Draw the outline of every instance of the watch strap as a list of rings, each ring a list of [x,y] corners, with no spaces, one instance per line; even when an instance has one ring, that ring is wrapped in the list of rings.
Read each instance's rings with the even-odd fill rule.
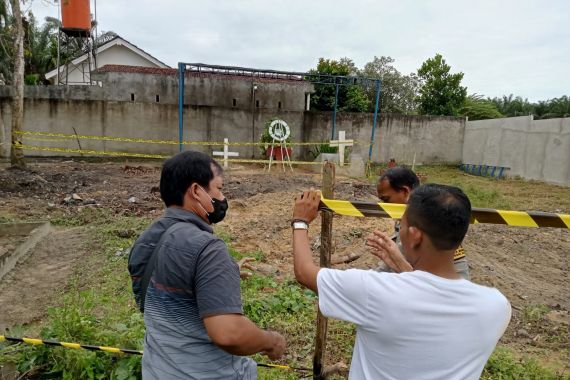
[[[308,232],[309,227],[308,223],[304,221],[299,220],[297,221],[293,221],[291,225],[292,225],[293,230],[307,230]]]

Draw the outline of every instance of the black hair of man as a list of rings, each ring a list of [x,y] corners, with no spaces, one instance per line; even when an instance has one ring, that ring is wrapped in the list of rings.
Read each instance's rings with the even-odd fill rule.
[[[434,246],[440,250],[454,250],[460,245],[464,238],[469,226],[471,215],[471,204],[469,199],[460,188],[451,186],[435,184],[426,184],[415,189],[411,194],[408,203],[406,212],[408,225],[416,227],[428,235]]]
[[[411,170],[407,168],[403,167],[396,167],[388,169],[380,178],[379,182],[386,179],[394,190],[399,191],[403,190],[405,186],[412,190],[420,185],[420,181],[416,174]]]
[[[185,193],[192,184],[196,183],[207,190],[210,182],[215,176],[220,174],[224,171],[219,164],[212,158],[204,153],[193,151],[185,151],[175,155],[166,161],[163,165],[160,181],[160,193],[163,201],[167,207],[174,206],[182,206]]]

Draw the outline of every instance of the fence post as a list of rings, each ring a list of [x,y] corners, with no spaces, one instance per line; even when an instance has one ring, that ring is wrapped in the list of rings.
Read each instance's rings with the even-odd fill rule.
[[[313,379],[324,379],[323,372],[323,365],[326,346],[327,329],[328,325],[327,320],[321,313],[320,310],[317,310],[317,329],[315,343],[315,349],[313,361]],[[332,251],[333,251],[332,232],[333,213],[329,211],[321,211],[322,222],[321,231],[320,267],[330,267]],[[334,199],[335,167],[334,163],[329,162],[325,162],[323,169],[323,179],[322,192],[324,197],[330,199]]]

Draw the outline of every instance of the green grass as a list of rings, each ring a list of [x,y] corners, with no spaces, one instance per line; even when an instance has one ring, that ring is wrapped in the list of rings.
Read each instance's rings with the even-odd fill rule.
[[[91,238],[90,245],[93,251],[67,285],[65,294],[61,296],[61,304],[48,310],[45,326],[40,333],[41,338],[70,342],[136,349],[142,349],[142,340],[144,333],[144,325],[142,315],[137,309],[130,290],[130,278],[127,272],[127,255],[115,256],[116,251],[131,247],[135,237],[121,238],[117,232],[124,229],[142,230],[149,221],[144,219],[131,217],[119,217],[98,209],[86,209],[75,217],[56,219],[56,225],[71,226],[86,226]],[[76,350],[48,346],[7,345],[0,353],[0,362],[15,362],[19,371],[31,375],[41,374],[40,378],[85,379],[112,379],[123,380],[140,378],[140,356],[116,355],[98,351]],[[26,329],[22,329],[22,335],[28,335]],[[31,326],[32,332],[37,328]]]

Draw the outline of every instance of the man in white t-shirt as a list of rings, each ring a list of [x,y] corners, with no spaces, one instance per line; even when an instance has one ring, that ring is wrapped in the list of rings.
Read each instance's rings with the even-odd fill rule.
[[[478,285],[464,279],[456,272],[453,261],[454,253],[466,234],[470,220],[471,206],[468,198],[460,189],[448,186],[429,184],[412,191],[400,228],[402,253],[389,237],[378,232],[369,238],[368,244],[381,252],[403,273],[380,273],[375,271],[352,269],[343,271],[316,267],[313,261],[309,245],[308,224],[315,219],[320,198],[319,192],[307,191],[296,199],[293,218],[293,243],[295,276],[300,283],[317,292],[321,311],[325,316],[351,322],[358,326],[349,379],[479,379],[486,362],[510,321],[511,309],[509,302],[498,290]]]

